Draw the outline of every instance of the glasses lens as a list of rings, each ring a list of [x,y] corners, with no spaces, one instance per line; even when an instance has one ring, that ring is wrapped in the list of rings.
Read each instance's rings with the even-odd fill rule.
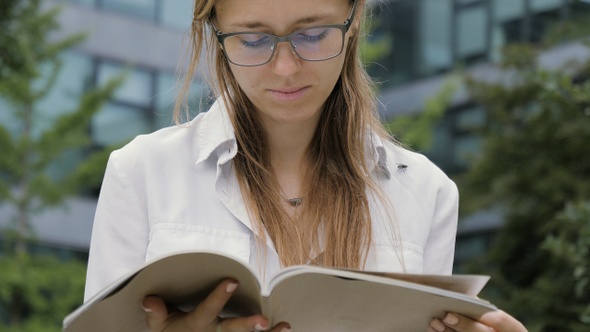
[[[250,66],[263,64],[269,60],[273,53],[273,46],[272,37],[269,35],[261,33],[241,33],[224,38],[224,49],[230,61],[236,64]]]
[[[343,48],[344,33],[341,29],[334,27],[327,27],[314,27],[300,30],[291,35],[290,41],[299,57],[309,61],[318,61],[330,59],[340,54]],[[273,55],[275,37],[271,35],[263,33],[240,33],[228,36],[223,40],[225,53],[231,62],[238,65],[247,66],[254,66],[261,65],[269,61]]]
[[[297,32],[292,38],[292,43],[297,54],[305,60],[316,61],[325,60],[336,56],[341,53],[343,46],[343,32],[341,29],[333,27],[314,27],[312,28],[304,29]]]

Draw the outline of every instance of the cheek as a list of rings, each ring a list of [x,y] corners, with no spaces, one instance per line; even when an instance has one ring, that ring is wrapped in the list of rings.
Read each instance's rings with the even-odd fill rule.
[[[324,80],[326,80],[326,85],[329,85],[331,91],[340,77],[343,69],[343,63],[344,63],[343,59],[338,58],[336,62],[335,60],[332,65],[325,69],[324,73],[323,74]]]
[[[257,85],[256,82],[257,82],[254,71],[250,70],[247,68],[232,66],[231,70],[234,77],[236,81],[242,90],[250,97],[250,93],[254,90]]]

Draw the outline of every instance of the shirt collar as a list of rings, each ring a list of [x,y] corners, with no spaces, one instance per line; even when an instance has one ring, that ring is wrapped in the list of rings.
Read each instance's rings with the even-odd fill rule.
[[[391,172],[387,161],[388,157],[387,154],[387,150],[385,146],[384,139],[373,131],[371,131],[368,135],[365,151],[367,151],[366,159],[369,164],[368,165],[372,173],[377,174],[383,174],[388,180],[391,176]]]
[[[195,126],[197,126],[196,130],[198,138],[198,149],[196,161],[197,164],[202,162],[209,158],[212,153],[222,146],[227,147],[233,158],[237,152],[237,144],[234,129],[222,98],[218,98],[208,111],[202,115],[202,118],[198,117],[193,120]]]
[[[234,157],[237,152],[237,144],[234,129],[224,102],[222,98],[218,98],[208,111],[202,115],[202,119],[198,122],[199,116],[194,120],[198,134],[199,148],[196,163],[200,163],[209,158],[212,153],[222,146],[227,148],[229,153],[226,161]],[[372,172],[381,172],[386,178],[390,178],[391,172],[387,163],[387,151],[384,144],[383,138],[372,131],[368,134],[366,150],[367,152],[366,159]]]

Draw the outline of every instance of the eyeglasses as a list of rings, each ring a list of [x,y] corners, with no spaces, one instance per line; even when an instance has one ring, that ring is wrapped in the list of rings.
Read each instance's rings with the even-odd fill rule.
[[[289,42],[295,54],[302,59],[308,61],[324,61],[338,56],[342,53],[344,45],[344,38],[352,23],[355,11],[355,7],[356,1],[354,1],[351,11],[346,21],[341,25],[326,25],[310,27],[298,30],[284,36],[277,36],[267,33],[249,32],[223,33],[210,23],[215,32],[218,40],[228,60],[235,65],[247,67],[261,66],[269,62],[274,55],[279,42]]]

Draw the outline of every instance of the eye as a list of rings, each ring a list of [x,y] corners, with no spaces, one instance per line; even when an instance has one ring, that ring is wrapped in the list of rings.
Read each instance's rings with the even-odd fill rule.
[[[296,40],[306,42],[318,42],[322,40],[328,36],[330,32],[330,28],[309,28],[301,31],[293,38]]]
[[[239,35],[240,39],[240,44],[248,48],[256,48],[266,46],[270,44],[271,44],[271,39],[268,35],[262,34],[241,34],[243,35]]]

